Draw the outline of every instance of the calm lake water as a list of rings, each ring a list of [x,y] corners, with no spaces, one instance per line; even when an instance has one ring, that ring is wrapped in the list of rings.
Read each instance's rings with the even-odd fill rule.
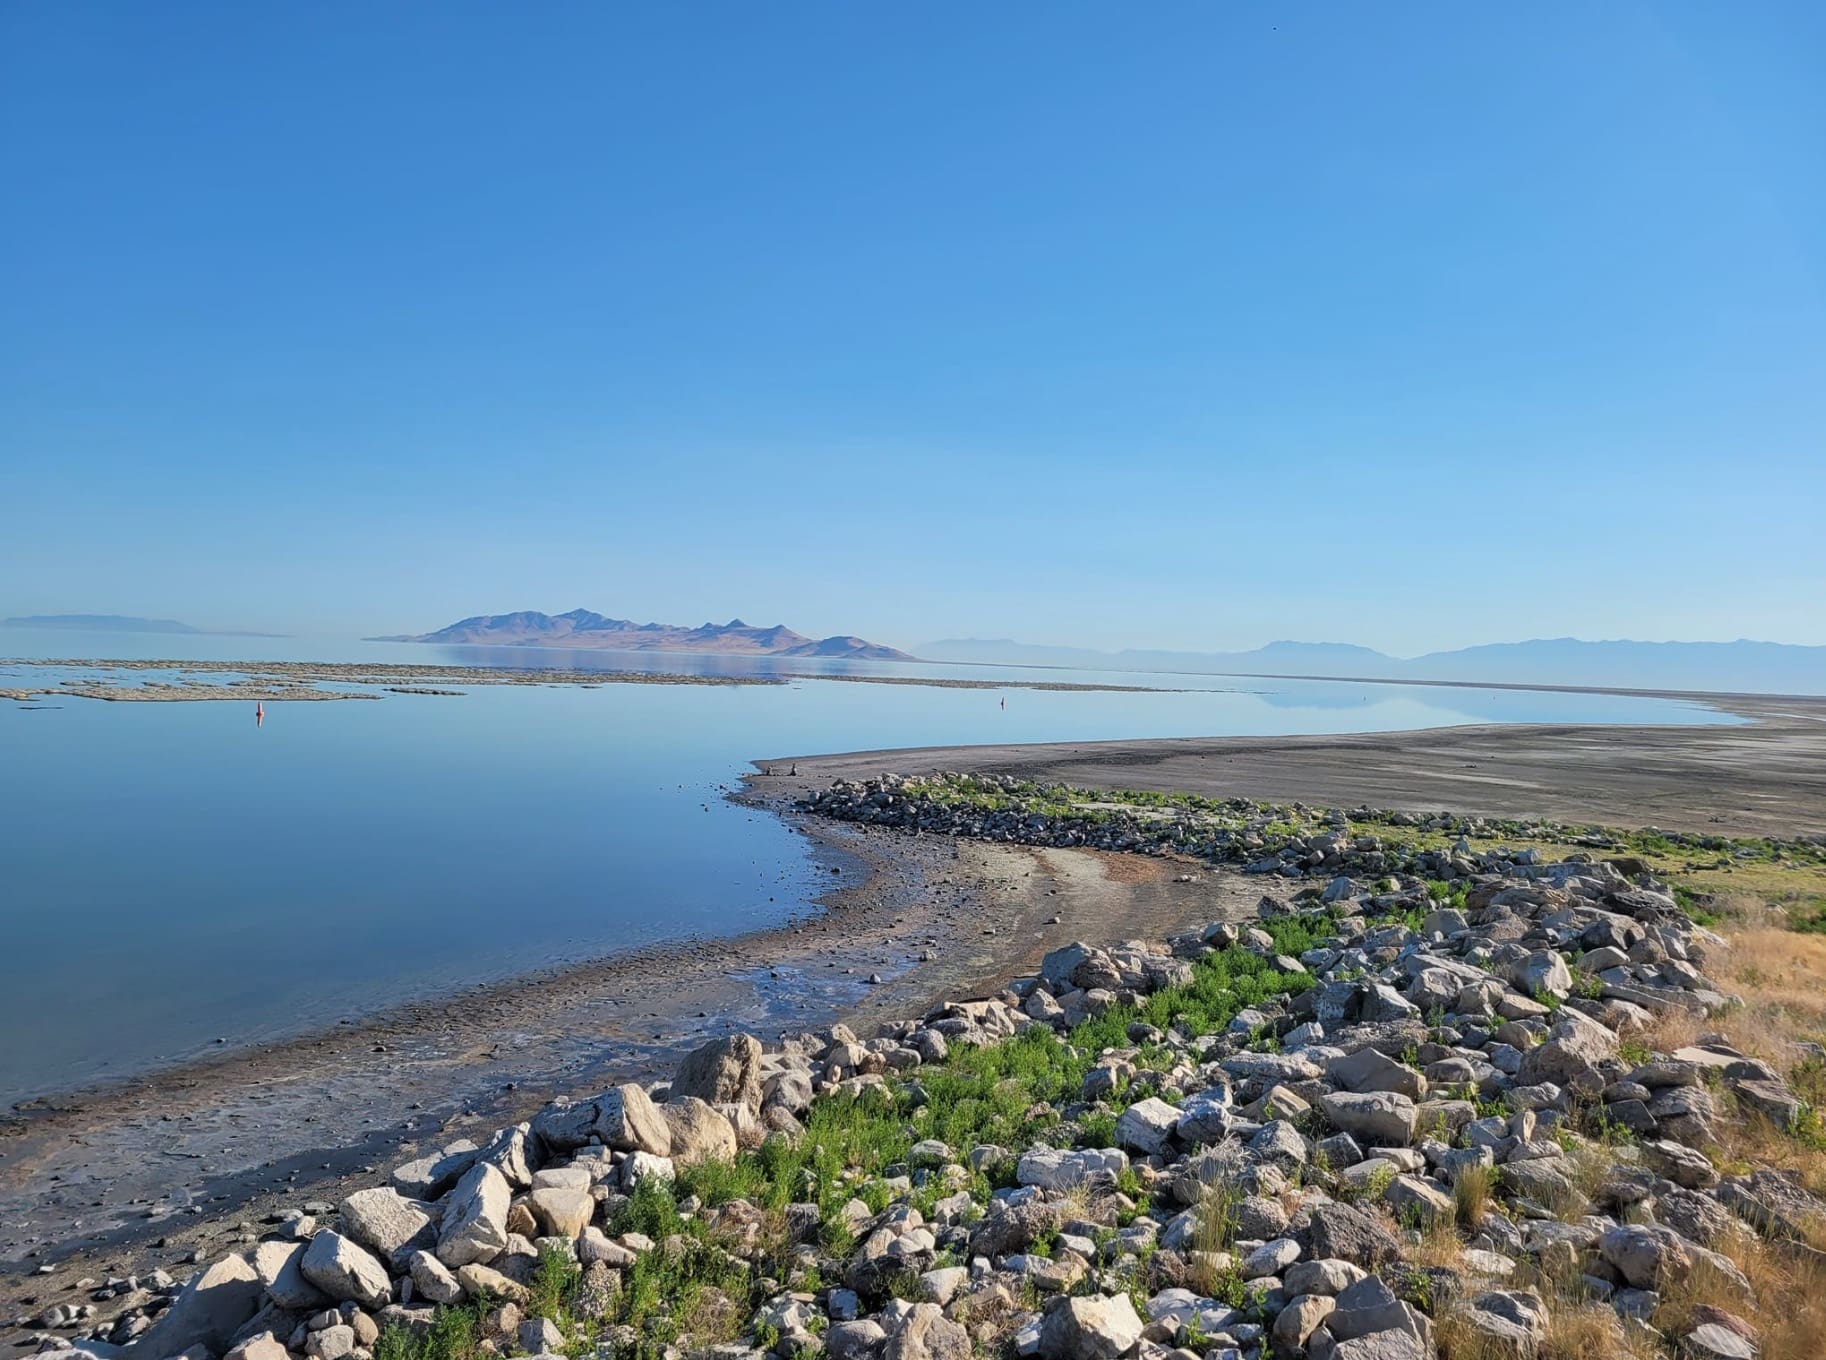
[[[461,697],[388,696],[380,701],[272,704],[256,729],[250,703],[0,703],[0,915],[11,958],[0,994],[0,1101],[8,1102],[248,1042],[314,1029],[403,1000],[686,935],[743,933],[803,911],[819,888],[801,842],[774,819],[728,803],[719,795],[757,758],[810,752],[989,742],[1395,730],[1480,722],[1734,722],[1698,705],[1614,696],[1190,676],[1093,675],[1080,672],[531,652],[246,639],[0,632],[0,656],[394,660],[732,671],[759,667],[1185,686],[1180,694],[953,689],[802,680],[779,686],[472,687]],[[35,673],[0,665],[0,687]]]

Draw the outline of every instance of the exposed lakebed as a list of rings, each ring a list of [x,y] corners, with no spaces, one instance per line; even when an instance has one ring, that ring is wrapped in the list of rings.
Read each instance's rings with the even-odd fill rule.
[[[403,1002],[560,964],[693,937],[742,935],[802,913],[827,883],[790,827],[722,796],[757,754],[918,746],[1230,734],[1398,730],[1477,722],[1732,722],[1697,704],[1625,696],[1211,677],[823,663],[836,676],[1011,681],[1007,690],[796,678],[774,685],[475,685],[456,697],[388,693],[381,703],[272,703],[257,727],[250,703],[112,703],[44,698],[0,709],[0,916],[13,949],[7,987],[0,990],[0,1099],[7,1103],[328,1025]],[[341,660],[686,670],[778,676],[783,665],[766,659],[511,653],[345,644]],[[61,637],[42,655],[122,655],[122,640]],[[1013,688],[1021,682],[1163,686],[1160,692]],[[250,639],[212,639],[218,660],[248,655]],[[290,640],[260,640],[268,659],[303,652]],[[8,666],[0,686],[37,683],[31,667]]]

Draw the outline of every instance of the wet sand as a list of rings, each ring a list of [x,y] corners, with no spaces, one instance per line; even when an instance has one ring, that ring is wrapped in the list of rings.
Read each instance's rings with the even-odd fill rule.
[[[1177,791],[1329,806],[1358,806],[1607,824],[1743,836],[1826,834],[1826,697],[1702,696],[1715,708],[1754,720],[1747,724],[1691,726],[1497,725],[1331,736],[1204,738],[959,747],[783,757],[768,764],[797,768],[805,786],[883,773],[989,772],[1087,787]],[[1691,694],[1636,691],[1646,697],[1697,699]]]

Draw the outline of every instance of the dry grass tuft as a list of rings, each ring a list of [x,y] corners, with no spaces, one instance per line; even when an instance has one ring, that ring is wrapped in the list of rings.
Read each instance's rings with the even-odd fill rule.
[[[1683,1278],[1665,1287],[1654,1324],[1669,1335],[1683,1335],[1694,1323],[1700,1309],[1710,1307],[1744,1318],[1756,1331],[1760,1360],[1819,1360],[1822,1337],[1826,1337],[1826,1260],[1806,1249],[1764,1240],[1748,1229],[1737,1229],[1719,1246],[1749,1284],[1751,1299],[1745,1299],[1740,1283],[1730,1275],[1701,1262]]]
[[[1489,1209],[1497,1181],[1497,1173],[1494,1167],[1471,1166],[1461,1169],[1454,1182],[1453,1193],[1455,1216],[1458,1223],[1468,1231],[1474,1231]]]

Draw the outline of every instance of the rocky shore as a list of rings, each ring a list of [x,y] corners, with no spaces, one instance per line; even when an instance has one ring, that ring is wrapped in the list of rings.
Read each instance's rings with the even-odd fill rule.
[[[167,1360],[448,1360],[512,1353],[737,1359],[960,1360],[979,1353],[1061,1360],[1547,1360],[1591,1356],[1788,1357],[1826,1278],[1817,1181],[1765,1163],[1819,1141],[1818,1120],[1796,1086],[1819,1051],[1728,1034],[1743,1005],[1721,979],[1732,946],[1693,918],[1639,856],[1602,844],[1553,860],[1529,850],[1402,845],[1357,832],[1344,812],[1228,828],[1229,844],[1192,840],[1185,821],[1119,808],[1099,824],[1116,851],[1239,859],[1264,875],[1256,918],[1108,948],[1068,943],[996,994],[945,1001],[862,1036],[843,1025],[777,1040],[726,1034],[689,1053],[669,1082],[615,1084],[586,1099],[553,1101],[527,1120],[427,1150],[369,1186],[246,1228],[243,1242],[190,1277],[91,1279],[83,1301],[19,1320],[29,1340],[52,1352]],[[1080,845],[1082,811],[1003,818],[890,777],[809,797],[806,811],[926,833]]]

